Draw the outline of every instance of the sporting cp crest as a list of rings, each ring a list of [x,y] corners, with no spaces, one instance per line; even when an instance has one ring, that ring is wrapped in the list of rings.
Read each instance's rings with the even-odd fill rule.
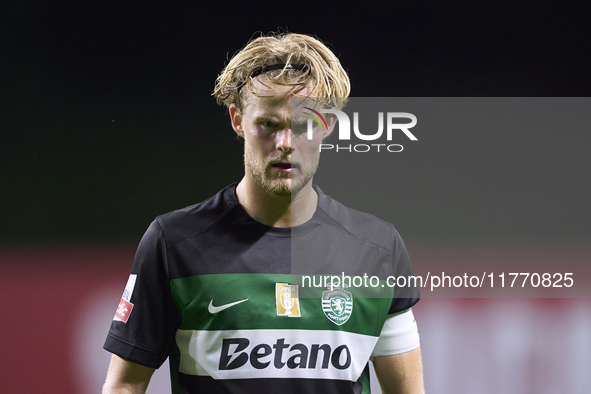
[[[282,283],[276,283],[276,307],[278,316],[301,317],[298,290],[298,285],[290,285]]]
[[[341,325],[348,321],[352,313],[353,305],[352,293],[341,289],[325,290],[322,295],[322,308],[327,318],[335,324],[340,326]]]

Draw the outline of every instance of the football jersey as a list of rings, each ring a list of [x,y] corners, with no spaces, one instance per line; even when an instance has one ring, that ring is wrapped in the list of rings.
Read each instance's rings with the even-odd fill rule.
[[[290,228],[280,228],[263,225],[250,217],[236,200],[236,184],[232,184],[204,202],[157,217],[152,223],[139,244],[130,277],[105,343],[105,349],[125,359],[157,369],[169,357],[173,393],[261,393],[265,392],[342,394],[369,392],[368,364],[387,316],[410,308],[419,298],[417,289],[396,289],[384,286],[386,275],[413,275],[406,248],[394,226],[375,217],[346,207],[314,187],[319,197],[318,206],[313,218],[304,224]],[[357,278],[330,287],[330,276]],[[371,286],[366,281],[375,276]]]

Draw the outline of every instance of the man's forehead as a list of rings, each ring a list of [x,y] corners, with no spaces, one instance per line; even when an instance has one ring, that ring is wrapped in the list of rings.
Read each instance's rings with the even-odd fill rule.
[[[255,78],[252,83],[252,89],[245,89],[244,96],[245,109],[249,107],[255,107],[261,110],[271,110],[278,107],[288,107],[292,105],[298,105],[305,100],[302,100],[313,92],[313,83],[311,82],[304,86],[298,85],[290,85],[278,84],[263,80],[259,80],[259,78]]]

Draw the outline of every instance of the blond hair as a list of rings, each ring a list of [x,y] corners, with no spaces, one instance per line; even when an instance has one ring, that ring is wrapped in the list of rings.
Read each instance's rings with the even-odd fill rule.
[[[213,95],[219,104],[229,106],[234,103],[243,110],[244,98],[241,93],[246,89],[253,94],[257,95],[252,83],[253,77],[258,76],[265,67],[278,64],[286,66],[279,69],[268,71],[263,71],[262,75],[273,83],[285,85],[304,86],[313,81],[314,88],[308,97],[319,97],[324,99],[324,103],[342,110],[350,91],[350,81],[340,62],[330,49],[319,40],[307,35],[291,33],[285,33],[258,37],[250,42],[232,58],[217,79]],[[304,65],[302,69],[290,68],[290,64]]]

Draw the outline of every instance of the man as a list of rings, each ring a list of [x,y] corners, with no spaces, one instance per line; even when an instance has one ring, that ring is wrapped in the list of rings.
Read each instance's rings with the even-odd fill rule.
[[[233,129],[244,141],[245,176],[239,184],[229,186],[202,203],[158,217],[148,229],[138,247],[132,272],[104,347],[113,353],[103,393],[144,393],[152,374],[169,356],[173,393],[238,393],[261,392],[305,393],[369,393],[368,362],[371,358],[384,393],[423,393],[422,369],[417,329],[410,309],[418,300],[418,294],[412,292],[406,297],[374,298],[362,296],[349,286],[319,290],[317,297],[304,297],[297,274],[331,273],[336,268],[353,269],[388,266],[398,275],[412,274],[405,246],[393,226],[368,215],[346,208],[311,185],[319,160],[319,144],[335,127],[335,118],[328,117],[325,129],[317,128],[311,139],[302,129],[303,119],[292,116],[292,105],[307,97],[319,97],[312,102],[341,109],[350,92],[349,79],[335,55],[318,40],[298,33],[256,38],[233,58],[218,79],[214,96],[228,107]]]

